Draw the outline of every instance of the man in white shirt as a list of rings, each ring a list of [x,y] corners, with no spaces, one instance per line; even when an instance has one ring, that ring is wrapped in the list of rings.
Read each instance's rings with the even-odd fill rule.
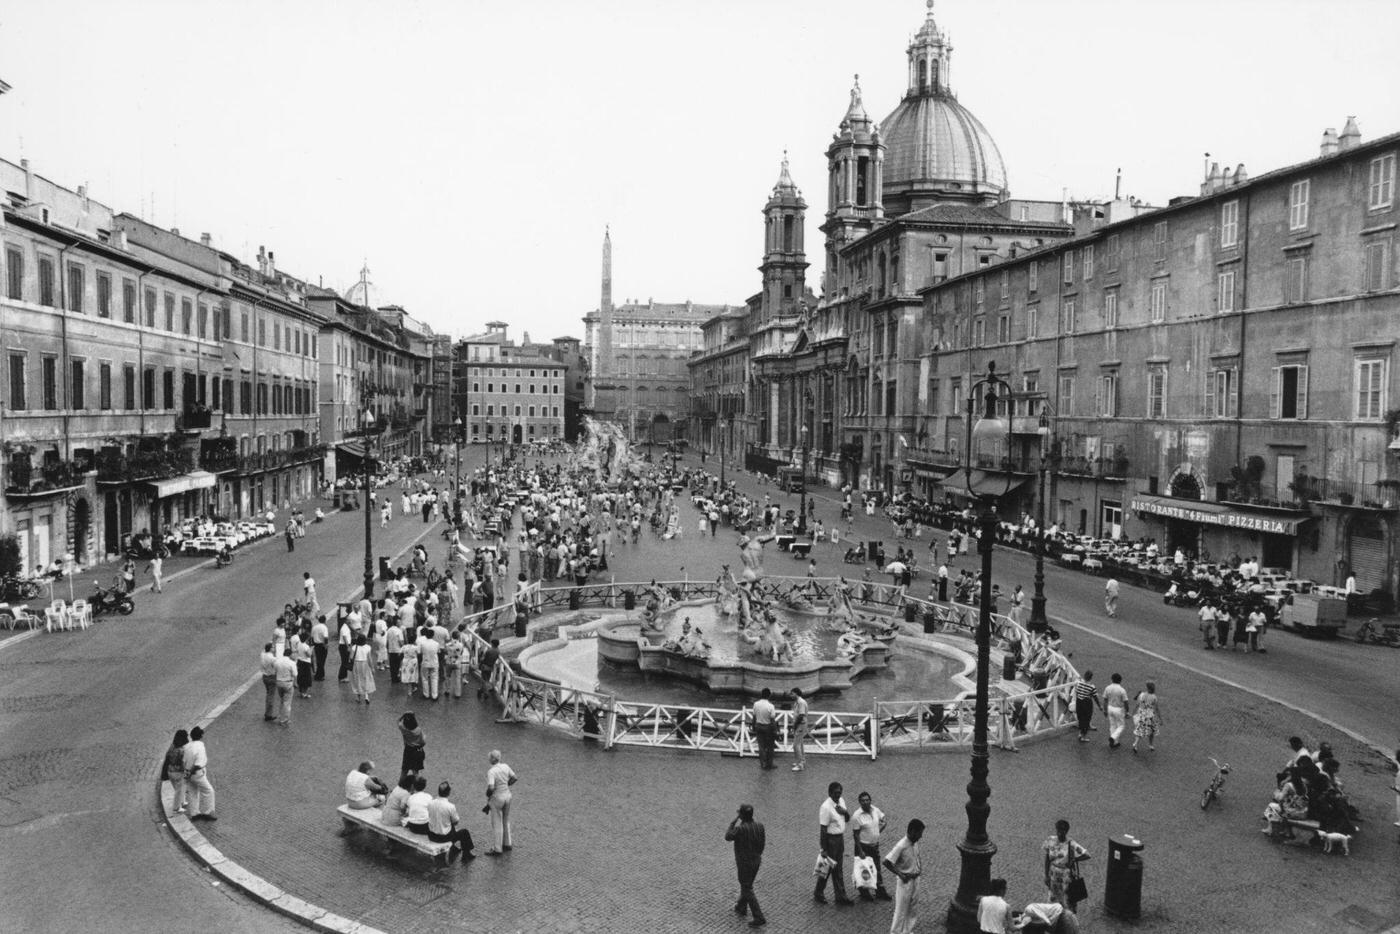
[[[353,637],[353,629],[349,616],[339,625],[338,638],[338,650],[340,658],[340,666],[337,680],[342,683],[349,681],[350,663],[350,653]]]
[[[419,649],[419,668],[421,687],[424,696],[433,701],[438,700],[439,682],[439,660],[441,645],[433,636],[431,629],[424,627],[420,632],[417,642]]]
[[[1115,578],[1110,577],[1106,582],[1105,587],[1105,608],[1107,615],[1111,618],[1116,617],[1116,611],[1119,595],[1119,585]]]
[[[395,616],[389,619],[390,624],[386,633],[386,652],[388,656],[391,683],[398,684],[401,680],[400,675],[403,652],[404,633]]]
[[[259,663],[262,680],[265,691],[265,704],[264,721],[275,721],[276,683],[276,656],[274,652],[274,643],[269,642],[265,644]]]
[[[313,614],[319,613],[319,605],[317,600],[316,583],[310,572],[304,572],[303,577],[303,586],[304,600],[311,608]]]
[[[894,911],[890,928],[891,934],[912,934],[916,920],[915,913],[917,890],[917,881],[922,871],[918,844],[924,832],[924,823],[916,818],[909,822],[906,835],[890,850],[883,862],[884,867],[894,873],[898,879],[894,899]]]
[[[858,808],[852,815],[850,821],[853,832],[854,848],[855,857],[872,857],[876,866],[876,888],[874,897],[887,901],[891,898],[885,887],[880,854],[880,836],[887,823],[886,816],[878,807],[874,806],[871,793],[862,791],[858,797]],[[861,898],[866,901],[873,900],[871,893],[863,889],[859,891]]]
[[[773,758],[775,742],[776,709],[771,700],[771,690],[766,687],[762,689],[760,698],[752,706],[755,739],[761,768],[767,770],[774,769]]]
[[[365,809],[381,805],[389,791],[382,781],[372,776],[375,765],[369,760],[359,763],[358,768],[348,773],[345,783],[345,794],[347,805],[353,809]]]
[[[325,679],[325,665],[328,653],[329,630],[325,620],[325,616],[321,613],[313,625],[310,634],[314,658],[314,680],[320,681]]]
[[[1011,929],[1008,923],[1009,906],[1006,900],[1007,883],[1005,879],[998,878],[990,881],[990,893],[981,897],[978,901],[977,914],[979,931],[983,934],[1010,934]]]
[[[296,673],[297,667],[291,656],[291,649],[284,649],[283,653],[276,658],[275,664],[277,693],[279,701],[278,724],[289,727],[291,712],[292,700],[295,689]]]
[[[1118,748],[1121,744],[1120,738],[1125,729],[1129,699],[1126,691],[1122,685],[1122,676],[1115,672],[1111,677],[1111,683],[1103,691],[1102,698],[1109,725],[1109,748]]]
[[[208,759],[206,747],[203,740],[204,732],[201,727],[195,727],[190,732],[190,741],[184,747],[185,782],[194,792],[194,813],[190,816],[190,820],[216,820],[215,809],[215,791],[208,777]]]
[[[458,829],[460,821],[459,813],[454,803],[450,801],[451,785],[444,781],[438,786],[438,795],[427,804],[428,828],[428,838],[434,842],[450,842],[449,859],[464,853],[467,860],[476,858],[473,852],[474,845],[469,831],[464,828]]]
[[[824,892],[829,878],[832,882],[837,904],[850,905],[854,903],[846,894],[844,883],[844,834],[850,814],[842,796],[843,789],[841,783],[833,782],[828,786],[828,796],[823,802],[819,810],[820,851],[828,860],[830,871],[826,876],[818,876],[813,895],[815,901],[826,903]]]

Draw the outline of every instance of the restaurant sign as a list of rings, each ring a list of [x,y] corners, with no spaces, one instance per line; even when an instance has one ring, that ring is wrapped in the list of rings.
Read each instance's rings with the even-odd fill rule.
[[[1297,533],[1299,523],[1298,519],[1251,515],[1219,507],[1214,509],[1194,508],[1174,501],[1150,497],[1132,499],[1130,508],[1135,512],[1156,515],[1171,519],[1236,528],[1257,532],[1293,535]]]

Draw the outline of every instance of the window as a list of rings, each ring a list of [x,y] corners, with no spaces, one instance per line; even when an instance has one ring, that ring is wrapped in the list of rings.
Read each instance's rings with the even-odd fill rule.
[[[99,365],[99,409],[104,410],[112,410],[112,367],[110,363],[104,362]]]
[[[1001,314],[998,319],[997,338],[997,343],[1006,343],[1010,341],[1010,316],[1006,314]]]
[[[1395,173],[1395,155],[1391,153],[1374,159],[1370,162],[1369,209],[1387,209],[1392,205]]]
[[[281,350],[281,325],[279,321],[274,321],[273,334],[273,348],[277,350]]]
[[[1217,279],[1217,293],[1216,300],[1218,313],[1224,313],[1234,311],[1235,273],[1232,269],[1218,273]]]
[[[40,257],[38,263],[39,285],[39,300],[41,305],[51,307],[55,306],[54,295],[54,263],[50,258]]]
[[[1100,375],[1096,403],[1097,414],[1101,417],[1115,417],[1118,413],[1118,377],[1116,373]]]
[[[85,268],[80,264],[69,262],[67,266],[67,293],[65,297],[68,310],[80,313],[84,311],[85,279]]]
[[[559,407],[555,406],[552,411],[552,416],[556,418],[559,417],[560,412],[559,411]]]
[[[110,273],[98,272],[96,276],[97,310],[99,316],[105,318],[111,318],[112,280]]]
[[[86,409],[85,384],[85,361],[81,359],[70,359],[69,365],[70,373],[71,393],[67,408],[77,410]]]
[[[518,417],[521,415],[521,406],[517,404],[514,407],[514,415]]]
[[[123,408],[129,411],[137,409],[136,374],[134,364],[123,364]]]
[[[1033,260],[1028,263],[1027,269],[1028,283],[1027,287],[1029,292],[1034,292],[1038,291],[1038,271],[1039,261]]]
[[[188,335],[193,334],[193,302],[188,298],[181,298],[181,333]]]
[[[1147,417],[1151,419],[1165,418],[1165,403],[1167,383],[1167,371],[1165,367],[1159,366],[1150,368],[1148,374],[1148,394]]]
[[[1000,279],[1000,297],[1006,300],[1009,296],[1009,271],[1003,270]]]
[[[1168,221],[1160,221],[1153,225],[1153,256],[1155,261],[1165,261],[1167,254],[1168,232]]]
[[[1076,379],[1073,374],[1062,374],[1059,378],[1059,397],[1057,409],[1061,416],[1070,416],[1075,414],[1075,391]]]
[[[1027,339],[1037,339],[1039,330],[1039,305],[1032,305],[1027,307]]]
[[[246,310],[241,312],[241,319],[240,338],[243,343],[248,343],[250,340],[250,325],[249,314]]]
[[[1356,398],[1355,419],[1365,421],[1380,421],[1384,415],[1386,364],[1385,359],[1356,360],[1355,368],[1356,380]]]
[[[1238,222],[1239,204],[1238,200],[1232,200],[1221,205],[1220,230],[1220,247],[1225,248],[1238,246]]]
[[[1387,288],[1386,264],[1388,243],[1382,241],[1375,241],[1365,244],[1365,262],[1363,291],[1378,291]]]
[[[163,296],[164,318],[164,329],[169,332],[175,332],[175,296],[171,293],[166,292]]]
[[[209,310],[209,306],[205,303],[200,302],[198,306],[197,317],[197,336],[202,339],[208,338]]]
[[[490,417],[494,415],[494,407],[491,403],[486,406],[486,416]],[[489,431],[489,425],[488,428]]]
[[[44,356],[41,360],[41,374],[42,408],[46,410],[58,410],[57,377],[57,358],[52,356]]]
[[[1212,418],[1227,418],[1236,417],[1238,413],[1238,387],[1234,367],[1212,369],[1207,375],[1206,388],[1206,415]]]
[[[257,322],[257,342],[259,346],[267,346],[266,325],[266,319],[260,317]]]
[[[1305,419],[1307,415],[1307,399],[1308,369],[1306,365],[1295,364],[1273,367],[1272,372],[1270,411],[1274,419]]]
[[[479,417],[480,413],[480,404],[472,404],[471,409],[471,415],[474,417]]]
[[[1285,290],[1284,301],[1290,303],[1298,303],[1306,300],[1308,281],[1307,269],[1308,261],[1306,256],[1296,256],[1289,259],[1286,264],[1285,275]]]
[[[12,246],[6,246],[7,298],[17,301],[23,301],[23,253],[19,248]]]
[[[532,418],[535,417],[535,411],[536,407],[532,405],[528,407],[528,416]]]
[[[1151,283],[1149,300],[1150,320],[1155,323],[1164,321],[1166,314],[1166,280],[1158,280]]]
[[[1076,301],[1073,299],[1066,299],[1063,304],[1062,311],[1062,322],[1061,331],[1065,334],[1073,334],[1076,332],[1077,318],[1077,312]]]
[[[1117,327],[1119,314],[1118,307],[1118,291],[1116,289],[1105,292],[1104,298],[1104,315],[1105,327],[1108,329],[1113,329]]]
[[[1120,241],[1119,235],[1115,233],[1110,235],[1106,238],[1105,249],[1105,266],[1108,271],[1117,271],[1119,263]]]
[[[985,295],[985,289],[984,280],[979,277],[974,283],[974,302],[979,305],[983,303]]]
[[[123,319],[126,323],[134,324],[136,320],[136,284],[133,280],[123,278]]]
[[[1289,195],[1289,230],[1301,230],[1307,227],[1309,218],[1310,180],[1305,179],[1291,183]]]
[[[9,396],[11,410],[22,411],[27,409],[26,376],[26,353],[10,353],[9,358]]]
[[[1094,255],[1094,245],[1090,244],[1083,247],[1083,257],[1082,261],[1083,269],[1083,276],[1086,280],[1093,279],[1095,258]]]
[[[174,371],[170,369],[165,369],[163,375],[163,396],[164,408],[168,410],[175,408],[175,388]]]
[[[1074,250],[1069,250],[1064,253],[1062,258],[1063,272],[1063,276],[1062,280],[1064,284],[1071,284],[1074,280]]]
[[[145,326],[149,328],[155,328],[155,321],[157,301],[157,294],[155,288],[145,288],[144,293],[145,317]]]
[[[979,317],[974,321],[973,332],[973,347],[981,347],[985,345],[985,319]]]

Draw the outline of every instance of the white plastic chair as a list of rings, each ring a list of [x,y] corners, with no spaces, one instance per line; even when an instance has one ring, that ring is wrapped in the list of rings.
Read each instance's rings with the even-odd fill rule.
[[[91,605],[83,598],[76,598],[69,609],[70,622],[73,626],[84,630],[90,626],[92,620]]]
[[[62,601],[55,600],[50,606],[45,609],[45,627],[47,632],[52,632],[56,630],[67,629],[69,625],[65,606]]]
[[[30,612],[27,604],[21,604],[13,607],[12,611],[15,620],[14,624],[16,628],[23,623],[28,625],[31,630],[37,628],[42,624],[38,616]]]

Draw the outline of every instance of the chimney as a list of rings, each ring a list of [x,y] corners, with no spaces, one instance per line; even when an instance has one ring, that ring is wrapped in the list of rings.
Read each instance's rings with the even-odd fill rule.
[[[26,200],[31,202],[34,200],[33,193],[33,175],[28,158],[21,158],[21,167],[25,176],[25,196]]]
[[[207,232],[203,232],[200,236],[200,241],[203,246],[210,247],[212,241],[211,234]]]
[[[128,235],[126,229],[120,229],[116,231],[115,240],[115,244],[117,249],[124,251],[128,250]]]
[[[260,244],[257,256],[258,269],[261,275],[267,276],[267,254],[264,246]]]
[[[78,185],[77,193],[81,203],[83,213],[88,213],[90,210],[90,201],[86,184]]]
[[[1248,175],[1245,167],[1243,163],[1237,165],[1234,176],[1234,184],[1239,185],[1245,183],[1248,179]]]
[[[1328,157],[1336,154],[1339,148],[1339,140],[1337,132],[1334,127],[1329,127],[1324,130],[1320,147],[1320,157]]]
[[[1360,144],[1361,140],[1361,135],[1354,116],[1349,116],[1340,137],[1340,150],[1345,151],[1351,149]]]
[[[172,227],[170,230],[171,234],[177,237],[181,235],[178,227]]]
[[[267,256],[268,274],[270,276],[274,275],[276,271],[275,258],[275,253],[269,251]]]
[[[1120,200],[1122,172],[1121,166],[1116,170],[1115,191],[1114,200],[1116,201]]]

